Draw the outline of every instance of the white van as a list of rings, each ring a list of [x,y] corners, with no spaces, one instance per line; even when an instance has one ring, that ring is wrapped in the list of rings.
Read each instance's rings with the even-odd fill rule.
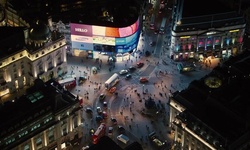
[[[125,144],[127,144],[129,142],[129,138],[123,134],[119,134],[121,135],[117,136],[117,139]]]

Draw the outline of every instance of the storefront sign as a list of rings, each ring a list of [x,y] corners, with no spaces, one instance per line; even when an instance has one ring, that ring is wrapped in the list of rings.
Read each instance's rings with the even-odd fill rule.
[[[72,42],[72,48],[74,48],[82,50],[93,50],[93,44],[92,43],[88,43],[76,42]]]

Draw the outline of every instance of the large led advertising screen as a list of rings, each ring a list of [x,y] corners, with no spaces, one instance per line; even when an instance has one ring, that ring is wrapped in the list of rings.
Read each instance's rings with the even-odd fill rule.
[[[71,35],[89,36],[97,36],[114,37],[118,38],[121,37],[125,37],[129,36],[133,34],[138,30],[139,26],[139,18],[135,23],[129,26],[120,28],[110,27],[97,26],[93,25],[80,24],[74,23],[70,23],[70,27]]]
[[[71,36],[71,41],[78,42],[91,43],[93,43],[93,37],[86,36],[72,35]]]
[[[93,44],[92,43],[88,43],[76,42],[72,42],[72,48],[76,48],[82,50],[93,50]]]

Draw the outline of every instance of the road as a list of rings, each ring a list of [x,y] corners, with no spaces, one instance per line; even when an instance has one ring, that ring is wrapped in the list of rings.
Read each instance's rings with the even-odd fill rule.
[[[176,62],[174,62],[169,58],[169,54],[167,42],[166,43],[168,37],[166,32],[164,35],[154,34],[154,30],[146,29],[145,34],[140,37],[140,41],[138,45],[138,50],[145,52],[145,50],[152,51],[153,55],[146,57],[138,52],[130,56],[130,60],[124,60],[115,63],[115,68],[110,71],[107,62],[108,57],[105,55],[101,55],[100,59],[103,62],[100,71],[96,74],[91,74],[89,68],[100,65],[95,60],[76,57],[68,57],[68,73],[73,72],[78,79],[85,71],[90,78],[83,84],[78,86],[71,92],[84,98],[84,104],[83,109],[90,107],[93,109],[93,116],[89,117],[83,110],[84,121],[84,132],[85,136],[81,140],[80,147],[88,145],[91,140],[89,134],[89,130],[92,128],[96,129],[100,124],[94,120],[97,114],[96,107],[100,107],[107,112],[108,118],[104,120],[108,127],[113,125],[109,118],[113,117],[117,119],[118,125],[122,125],[126,130],[126,134],[130,139],[130,143],[134,141],[140,142],[145,150],[151,150],[156,148],[148,140],[147,135],[154,130],[161,140],[171,143],[173,135],[169,133],[170,129],[168,125],[168,120],[169,106],[167,105],[169,92],[173,92],[177,90],[182,90],[188,87],[189,83],[194,80],[199,79],[210,72],[213,67],[217,65],[217,60],[212,60],[212,67],[197,69],[195,71],[182,74],[179,73],[176,67]],[[132,73],[132,79],[126,80],[124,74],[121,78],[120,82],[116,85],[118,95],[110,94],[104,87],[104,83],[109,77],[123,69],[126,69],[130,66],[135,66],[137,62],[143,62],[144,66]],[[156,112],[146,108],[145,102],[150,96],[156,105],[158,110],[161,108],[164,110],[162,114],[156,114]],[[117,126],[114,127],[114,132],[111,138],[123,148],[128,145],[125,145],[116,140],[116,136],[118,135]],[[105,102],[106,100],[108,104],[106,110],[103,106],[103,102],[99,102],[99,95],[102,93],[106,94]],[[149,83],[142,84],[138,81],[140,77],[145,77],[149,79]],[[148,42],[156,39],[156,46],[150,46]],[[197,61],[195,66],[201,66]],[[88,96],[88,99],[83,97]],[[74,148],[79,150],[79,147]]]

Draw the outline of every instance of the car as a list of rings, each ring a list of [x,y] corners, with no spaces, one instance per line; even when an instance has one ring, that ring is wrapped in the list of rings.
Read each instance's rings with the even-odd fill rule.
[[[92,109],[89,107],[86,108],[86,113],[91,114],[93,113]]]
[[[149,44],[150,46],[154,46],[155,44],[155,42],[150,42]]]
[[[107,101],[106,100],[105,102],[104,100],[103,105],[106,109],[108,105]]]
[[[145,56],[148,57],[149,57],[151,53],[147,50],[145,53]]]
[[[127,74],[125,77],[125,79],[129,79],[133,77],[132,76],[131,74]]]
[[[103,93],[102,92],[99,96],[99,100],[101,100],[101,101],[105,99],[106,95]]]
[[[110,126],[108,129],[108,135],[111,136],[113,135],[113,127]]]
[[[98,114],[102,114],[102,110],[101,107],[98,106],[96,109],[96,110]]]
[[[139,79],[140,83],[147,83],[148,81],[148,79],[144,77],[142,77]]]
[[[124,75],[128,73],[128,70],[124,70],[126,69],[122,70],[118,73],[121,75]]]
[[[102,112],[102,116],[105,120],[108,116],[106,111],[105,111]]]
[[[117,120],[115,118],[111,118],[111,121],[113,125],[117,125]]]
[[[94,128],[91,128],[89,132],[91,136],[94,135],[95,131]]]
[[[79,85],[80,84],[85,83],[83,82],[87,80],[87,77],[85,76],[80,76],[78,80]]]
[[[158,34],[159,32],[159,30],[157,28],[154,32],[154,34]]]
[[[119,134],[124,134],[125,132],[125,128],[122,126],[120,125],[119,124],[118,129]]]
[[[138,62],[137,64],[137,68],[142,68],[144,65],[144,63],[142,62]]]
[[[166,143],[162,141],[157,137],[155,132],[154,131],[152,132],[148,135],[149,140],[157,147],[161,147],[165,146]]]
[[[129,138],[125,135],[123,134],[121,134],[117,136],[117,140],[121,141],[122,143],[127,144],[129,142]]]
[[[116,89],[116,87],[111,87],[113,88],[110,88],[109,92],[112,94],[115,93]]]
[[[132,66],[131,66],[128,68],[129,72],[132,72],[136,70],[136,67]]]
[[[97,115],[96,118],[96,122],[101,123],[103,121],[103,117],[101,115]]]

